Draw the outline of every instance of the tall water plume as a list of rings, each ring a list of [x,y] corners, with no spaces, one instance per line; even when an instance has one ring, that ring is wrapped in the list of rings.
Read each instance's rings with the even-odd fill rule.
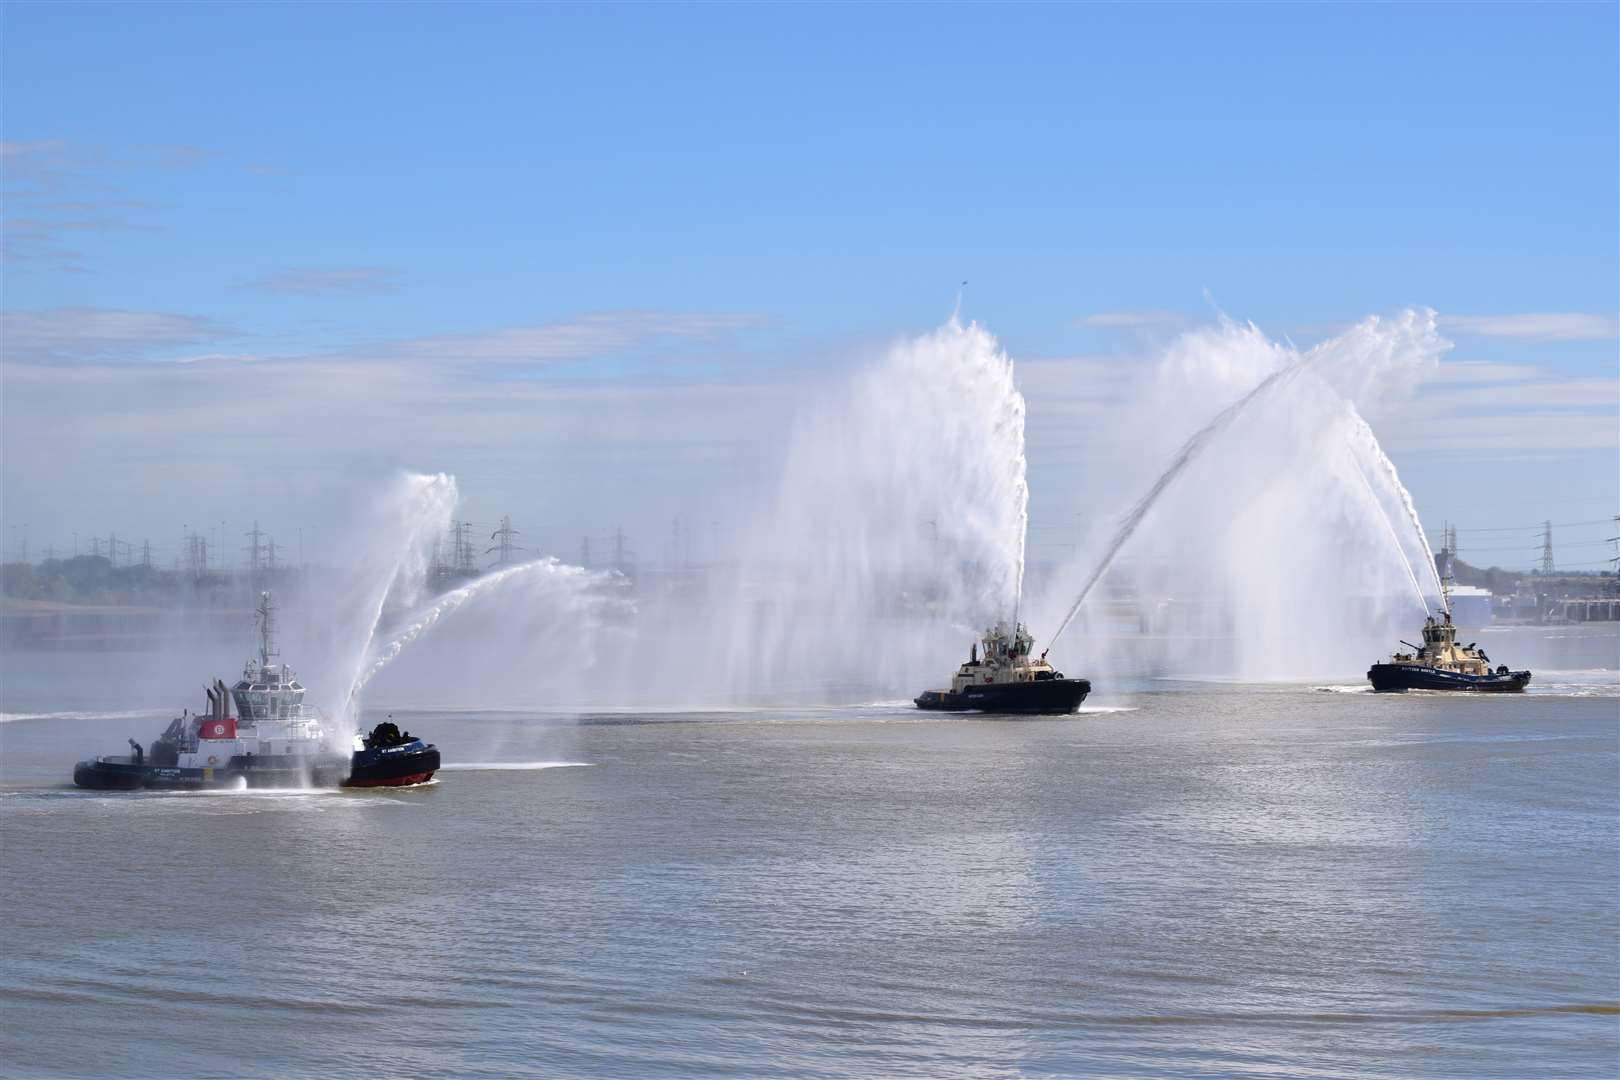
[[[340,652],[348,658],[338,700],[331,703],[331,712],[346,722],[352,721],[359,706],[355,696],[386,609],[414,607],[426,587],[433,546],[450,528],[458,501],[456,482],[450,475],[403,473],[373,499],[363,523],[356,531],[350,556],[351,573],[348,588],[332,600]]]
[[[935,678],[988,622],[1015,616],[1022,587],[1028,500],[1024,446],[1024,401],[1015,384],[1011,360],[983,327],[953,319],[932,332],[896,344],[880,358],[811,403],[792,434],[777,498],[759,509],[744,546],[750,557],[714,595],[698,657],[719,653],[726,661],[724,674],[709,681],[672,669],[664,683],[695,699],[820,699],[890,692]]]
[[[1182,336],[1120,412],[1113,439],[1135,449],[1121,473],[1143,492],[1110,529],[1098,529],[1084,556],[1065,569],[1043,610],[1055,629],[1083,605],[1100,606],[1093,587],[1112,581],[1116,601],[1129,596],[1147,624],[1145,639],[1157,652],[1133,658],[1153,670],[1216,671],[1252,677],[1287,677],[1350,670],[1405,620],[1420,615],[1437,590],[1431,556],[1408,494],[1353,402],[1398,397],[1450,346],[1435,333],[1433,313],[1409,311],[1391,320],[1370,319],[1304,353],[1230,320]],[[1072,640],[1065,645],[1091,648],[1095,663],[1110,663],[1099,646]]]

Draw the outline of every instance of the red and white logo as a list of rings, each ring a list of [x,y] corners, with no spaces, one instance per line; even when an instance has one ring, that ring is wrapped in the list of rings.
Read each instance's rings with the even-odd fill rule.
[[[201,737],[205,739],[234,739],[236,735],[236,727],[235,720],[230,718],[223,720],[212,720],[204,723],[201,730]]]

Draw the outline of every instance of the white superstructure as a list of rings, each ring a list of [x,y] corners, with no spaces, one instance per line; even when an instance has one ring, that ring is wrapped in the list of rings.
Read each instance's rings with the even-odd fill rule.
[[[241,680],[229,690],[218,680],[206,690],[210,706],[208,714],[176,719],[158,742],[174,749],[176,765],[182,768],[221,768],[238,755],[295,760],[276,764],[295,766],[298,760],[344,752],[331,745],[321,712],[303,702],[305,690],[289,665],[271,662],[278,655],[274,642],[274,606],[268,591],[262,594],[256,611],[261,639],[260,653],[246,662]]]

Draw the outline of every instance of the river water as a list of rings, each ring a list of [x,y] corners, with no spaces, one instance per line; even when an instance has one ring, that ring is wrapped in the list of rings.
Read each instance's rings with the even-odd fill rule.
[[[1370,695],[1359,688],[1136,681],[1071,719],[1016,721],[928,716],[895,701],[848,708],[615,714],[396,711],[395,720],[439,743],[449,766],[431,786],[402,792],[101,795],[66,787],[73,760],[157,734],[166,714],[34,713],[11,692],[0,729],[0,1072],[16,1076],[580,1075],[623,1076],[1615,1076],[1620,1056],[1620,691],[1613,670],[1540,674],[1527,696]]]

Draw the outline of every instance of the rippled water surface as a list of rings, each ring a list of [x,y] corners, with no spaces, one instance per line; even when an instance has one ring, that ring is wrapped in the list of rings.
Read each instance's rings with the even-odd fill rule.
[[[415,713],[405,723],[439,742],[449,766],[430,787],[402,792],[96,795],[64,787],[74,759],[155,735],[166,717],[14,711],[0,729],[0,897],[0,1070],[9,1075],[837,1075],[1448,1076],[1614,1075],[1620,1049],[1620,849],[1617,703],[1612,673],[1576,672],[1525,697],[1362,694],[1357,687],[1145,684],[1073,719],[1020,721],[930,717],[895,703],[822,710],[610,714]]]

